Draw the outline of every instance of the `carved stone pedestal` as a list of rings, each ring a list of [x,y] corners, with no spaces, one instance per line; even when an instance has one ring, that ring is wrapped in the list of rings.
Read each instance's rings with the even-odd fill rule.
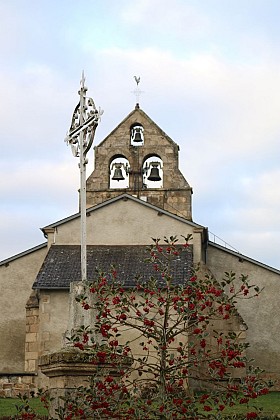
[[[86,351],[82,351],[76,348],[67,347],[57,352],[48,354],[41,356],[39,363],[42,372],[49,377],[50,409],[49,419],[59,419],[56,409],[63,406],[63,401],[60,397],[66,397],[70,394],[73,395],[79,386],[88,385],[90,377],[96,374],[97,370],[101,369],[103,373],[116,377],[120,376],[119,371],[120,363],[117,368],[111,365],[101,364],[97,365],[92,362],[92,354]],[[128,360],[127,365],[123,365],[125,370],[130,364]]]
[[[88,361],[85,353],[77,349],[68,347],[56,352],[41,356],[39,363],[42,373],[49,377],[50,408],[50,412],[49,414],[51,419],[57,419],[59,418],[55,411],[58,407],[63,405],[63,400],[59,397],[66,397],[71,393],[75,392],[76,388],[82,385],[86,385],[89,377],[93,375],[96,371],[96,366]]]
[[[101,363],[95,364],[93,361],[94,354],[88,350],[81,350],[77,347],[73,347],[73,341],[65,339],[79,330],[80,326],[94,326],[95,314],[93,309],[87,311],[83,309],[81,304],[77,302],[77,298],[85,293],[88,297],[88,301],[91,307],[94,307],[94,299],[92,295],[88,290],[88,285],[82,282],[72,282],[70,287],[69,306],[69,316],[68,327],[64,337],[64,347],[56,352],[43,355],[39,358],[39,365],[41,372],[49,378],[50,408],[50,419],[59,419],[56,409],[63,406],[64,403],[61,397],[65,398],[68,394],[74,395],[77,388],[81,386],[85,386],[89,385],[89,378],[93,376],[98,372],[99,376],[108,375],[115,377],[120,377],[120,366],[125,370],[131,364],[131,360],[115,360],[114,365]],[[94,333],[89,333],[91,340],[98,341]]]

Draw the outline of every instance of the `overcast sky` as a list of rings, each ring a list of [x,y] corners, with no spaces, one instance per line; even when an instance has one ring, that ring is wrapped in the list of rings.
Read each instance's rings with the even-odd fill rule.
[[[135,97],[132,93],[136,86],[133,75],[141,76],[140,88],[144,91],[140,99],[140,106],[180,147],[180,168],[193,190],[193,219],[245,255],[280,269],[279,255],[280,243],[280,141],[280,0],[136,0],[0,0],[0,55],[1,59],[0,74],[0,186],[1,190],[0,225],[1,238],[0,255],[2,260],[45,241],[40,228],[78,211],[79,164],[64,142],[65,134],[69,127],[73,110],[78,100],[79,81],[84,68],[89,95],[104,111],[95,139],[96,145],[108,134],[135,108]],[[89,175],[93,167],[91,158],[87,170]]]

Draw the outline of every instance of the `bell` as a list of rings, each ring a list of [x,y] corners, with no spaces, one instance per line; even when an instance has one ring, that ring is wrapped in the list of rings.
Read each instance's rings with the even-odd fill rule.
[[[157,163],[155,164],[152,163],[152,166],[150,174],[148,178],[149,181],[160,181],[161,179],[161,178],[159,174],[158,164]]]
[[[136,128],[135,131],[135,133],[133,141],[136,142],[141,142],[143,141],[141,136],[140,129],[141,128]]]
[[[123,180],[125,179],[122,173],[121,165],[120,164],[116,164],[115,167],[114,176],[113,174],[112,180],[114,180],[118,181]]]

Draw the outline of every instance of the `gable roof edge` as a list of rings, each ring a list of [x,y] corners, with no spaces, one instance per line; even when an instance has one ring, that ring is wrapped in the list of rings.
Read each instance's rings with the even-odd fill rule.
[[[178,216],[152,204],[144,201],[138,198],[126,193],[118,195],[118,196],[91,207],[89,207],[86,211],[87,214],[120,200],[131,200],[136,202],[168,216],[180,221],[184,223],[197,228],[201,228],[205,229],[205,227],[182,217]],[[80,212],[79,212],[72,215],[51,224],[41,228],[42,232],[45,233],[45,229],[50,228],[54,228],[58,226],[80,217]]]
[[[45,247],[47,247],[47,242],[45,242],[33,247],[28,249],[22,252],[8,258],[4,260],[0,261],[0,266],[8,264],[13,261],[17,259],[25,256]]]
[[[280,270],[263,263],[260,262],[252,258],[247,256],[240,253],[227,248],[219,244],[210,241],[209,240],[208,245],[218,249],[235,256],[241,259],[256,265],[260,266],[260,267],[273,272],[276,274],[280,275]]]

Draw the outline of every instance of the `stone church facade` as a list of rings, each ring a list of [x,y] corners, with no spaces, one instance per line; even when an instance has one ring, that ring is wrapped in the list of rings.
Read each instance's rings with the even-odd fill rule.
[[[207,228],[194,222],[192,216],[192,189],[180,171],[178,165],[179,147],[147,114],[137,106],[95,149],[95,168],[87,181],[87,215],[88,277],[93,276],[96,267],[106,270],[112,263],[117,264],[129,287],[129,281],[136,272],[144,278],[150,274],[141,264],[146,246],[151,244],[151,237],[177,236],[192,234],[191,249],[184,262],[185,273],[197,262],[220,281],[225,271],[234,271],[238,275],[247,273],[254,283],[264,290],[257,299],[243,300],[237,303],[238,316],[222,328],[237,330],[250,344],[248,356],[254,358],[257,365],[266,370],[266,376],[276,380],[280,380],[280,339],[278,328],[280,311],[279,298],[280,271],[209,241]],[[68,325],[69,297],[70,282],[80,280],[79,246],[80,242],[80,215],[77,213],[43,228],[42,230],[47,242],[0,262],[0,283],[2,292],[0,298],[0,394],[11,395],[19,390],[47,384],[47,380],[38,367],[39,356],[58,350],[63,346],[63,337]]]

